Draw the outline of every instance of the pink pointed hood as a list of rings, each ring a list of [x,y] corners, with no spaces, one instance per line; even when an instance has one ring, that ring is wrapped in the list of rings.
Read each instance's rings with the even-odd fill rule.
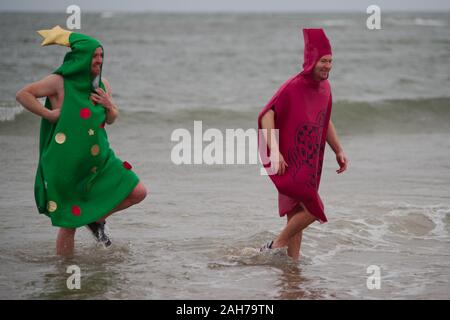
[[[303,29],[304,43],[304,58],[302,75],[311,75],[314,67],[321,57],[327,55],[332,54],[331,46],[329,41],[323,29]]]

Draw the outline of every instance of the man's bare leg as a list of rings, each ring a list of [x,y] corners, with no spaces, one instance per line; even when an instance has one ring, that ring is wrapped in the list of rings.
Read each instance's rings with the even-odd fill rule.
[[[126,198],[115,208],[110,212],[106,215],[99,219],[97,222],[88,224],[87,227],[92,233],[94,237],[98,242],[103,244],[105,248],[110,246],[112,243],[109,237],[108,233],[105,229],[105,221],[107,217],[118,211],[123,210],[129,207],[142,201],[147,195],[147,191],[145,187],[142,182],[139,182]]]
[[[74,249],[74,238],[76,230],[75,228],[60,228],[57,238],[56,243],[56,254],[60,256],[68,257],[73,255]]]
[[[304,231],[300,231],[300,232],[294,235],[289,241],[287,251],[288,256],[290,256],[294,261],[298,261],[300,256],[300,250],[303,232]],[[293,216],[294,215],[299,213],[303,211],[305,209],[301,205],[300,210],[292,214],[288,214],[287,217],[287,222],[289,222]]]
[[[293,260],[298,261],[300,256],[300,252],[302,237],[303,231],[300,231],[300,232],[294,235],[289,241],[287,249],[287,253]]]
[[[291,219],[289,219],[286,226],[277,238],[273,243],[272,248],[279,248],[288,246],[290,239],[307,227],[317,219],[311,214],[309,212],[305,207],[303,210],[293,215]]]
[[[147,190],[143,183],[139,182],[130,194],[115,208],[109,213],[105,216],[101,218],[98,222],[101,222],[114,213],[125,209],[142,201],[147,195]]]

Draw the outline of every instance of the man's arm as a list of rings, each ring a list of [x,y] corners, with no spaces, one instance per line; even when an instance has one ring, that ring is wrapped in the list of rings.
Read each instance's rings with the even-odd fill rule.
[[[56,122],[59,117],[60,109],[49,110],[37,100],[37,98],[54,96],[58,94],[59,89],[63,88],[64,83],[62,78],[58,75],[53,74],[48,76],[43,79],[28,85],[23,88],[17,92],[16,96],[16,100],[25,108],[31,112],[52,122]]]
[[[102,80],[105,86],[106,92],[103,89],[99,88],[96,91],[96,93],[92,93],[91,97],[94,102],[101,104],[105,107],[106,111],[106,124],[110,125],[115,122],[118,116],[119,111],[112,98],[112,91],[108,81],[104,77]]]
[[[274,148],[274,151],[279,150],[278,145],[276,140],[272,141],[271,136],[272,138],[272,131],[275,127],[274,111],[272,110],[268,110],[261,119],[261,125],[262,129],[266,129],[267,131],[267,145],[270,151],[271,149],[272,151],[272,144]]]
[[[270,151],[271,162],[275,162],[274,164],[275,169],[279,175],[283,175],[285,172],[288,166],[279,150],[278,140],[272,139],[272,135],[274,137],[276,136],[272,132],[275,128],[275,112],[270,109],[265,113],[261,119],[261,125],[262,129],[267,129],[267,145]]]
[[[336,155],[336,159],[340,167],[336,172],[339,173],[343,172],[347,169],[348,161],[346,156],[343,151],[343,149],[339,141],[334,125],[330,119],[327,134],[327,141],[330,146],[335,153]]]
[[[342,147],[340,144],[334,125],[330,119],[327,134],[327,141],[330,146],[332,149],[336,154],[342,151],[343,151]]]

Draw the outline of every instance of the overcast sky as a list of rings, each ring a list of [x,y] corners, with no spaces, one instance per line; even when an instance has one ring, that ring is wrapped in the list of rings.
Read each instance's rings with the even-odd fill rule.
[[[399,0],[322,0],[315,1],[307,0],[130,0],[126,1],[122,0],[17,0],[0,0],[0,11],[48,11],[65,12],[66,7],[72,4],[76,4],[84,11],[174,11],[178,12],[195,11],[262,11],[266,12],[275,11],[295,11],[299,12],[318,11],[365,11],[368,6],[372,4],[380,6],[381,10],[392,11],[450,11],[450,0],[411,0],[407,1]]]

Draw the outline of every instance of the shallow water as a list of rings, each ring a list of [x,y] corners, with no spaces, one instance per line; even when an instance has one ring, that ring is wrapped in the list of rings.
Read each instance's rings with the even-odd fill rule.
[[[138,15],[134,16],[120,15],[102,19],[95,15],[87,16],[86,28],[93,28],[104,43],[110,64],[105,71],[122,112],[119,121],[108,129],[111,144],[121,158],[130,161],[140,178],[150,188],[150,196],[142,203],[108,219],[114,245],[108,250],[96,246],[84,228],[77,231],[75,256],[70,259],[55,258],[54,245],[57,231],[45,216],[39,215],[34,205],[33,186],[37,158],[39,120],[15,105],[14,94],[24,84],[38,79],[56,68],[65,52],[64,48],[41,48],[33,30],[59,23],[61,15],[28,15],[15,35],[0,33],[1,40],[11,44],[1,48],[0,73],[0,160],[0,299],[49,299],[415,299],[450,298],[450,201],[449,130],[450,108],[448,67],[450,43],[448,14],[431,14],[389,16],[382,32],[372,34],[358,27],[361,19],[353,14],[336,16],[284,15]],[[328,24],[328,30],[335,52],[335,66],[331,78],[335,103],[332,116],[350,162],[349,170],[343,175],[334,174],[337,167],[331,149],[327,148],[320,191],[329,221],[323,225],[315,224],[304,232],[301,262],[295,264],[282,249],[260,254],[257,248],[278,234],[286,221],[277,217],[277,193],[267,177],[259,176],[259,165],[175,165],[170,161],[172,131],[177,128],[193,129],[193,120],[203,120],[203,128],[255,128],[258,111],[281,83],[299,68],[302,42],[297,29],[302,24]],[[68,290],[66,284],[70,264],[81,268],[81,290]],[[367,289],[367,268],[372,265],[380,266],[381,289]],[[0,30],[8,28],[20,17],[1,13]],[[423,77],[424,68],[434,72]]]

